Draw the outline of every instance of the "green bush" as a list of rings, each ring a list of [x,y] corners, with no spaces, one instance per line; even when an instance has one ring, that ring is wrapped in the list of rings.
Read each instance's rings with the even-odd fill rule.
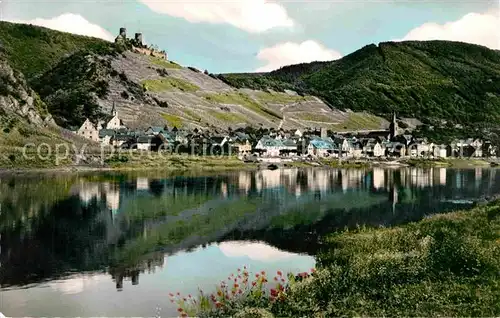
[[[224,310],[214,312],[227,316],[233,315],[245,308],[261,308],[278,317],[326,317],[349,316],[498,316],[500,312],[498,297],[500,290],[500,202],[479,206],[469,211],[438,215],[400,227],[375,229],[365,227],[332,234],[324,238],[324,248],[317,257],[318,269],[311,278],[288,280],[279,301],[255,302],[251,296],[221,306]],[[207,316],[213,316],[214,310],[209,310]]]

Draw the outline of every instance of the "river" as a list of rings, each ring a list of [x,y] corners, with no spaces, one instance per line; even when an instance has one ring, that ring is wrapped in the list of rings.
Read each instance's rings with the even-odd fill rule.
[[[315,266],[315,254],[321,247],[321,238],[329,233],[361,225],[376,226],[390,226],[418,220],[433,214],[472,206],[472,201],[485,196],[500,194],[500,174],[497,169],[483,168],[457,170],[442,168],[406,168],[397,169],[324,169],[320,168],[248,171],[208,174],[189,173],[177,176],[149,173],[52,174],[0,175],[0,312],[8,316],[176,316],[176,306],[169,302],[168,293],[196,294],[198,288],[208,291],[244,264],[252,271],[306,271]]]

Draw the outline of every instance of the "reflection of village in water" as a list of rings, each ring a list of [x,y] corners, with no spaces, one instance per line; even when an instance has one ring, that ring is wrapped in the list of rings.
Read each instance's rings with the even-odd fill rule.
[[[255,172],[245,171],[218,177],[199,177],[189,181],[177,178],[159,180],[144,178],[137,178],[133,183],[119,184],[108,182],[92,182],[82,181],[79,185],[72,187],[72,192],[78,194],[82,203],[87,204],[94,199],[105,199],[107,207],[115,219],[120,212],[120,208],[124,202],[130,201],[130,193],[138,195],[145,194],[160,195],[167,194],[175,196],[197,193],[207,193],[218,194],[223,198],[241,194],[260,193],[267,190],[283,189],[286,193],[298,196],[304,193],[317,191],[321,193],[336,191],[371,191],[384,190],[392,194],[400,189],[409,189],[442,186],[447,186],[458,190],[467,187],[489,186],[488,181],[496,180],[496,170],[479,168],[451,172],[445,168],[433,168],[429,169],[412,167],[397,170],[374,168],[365,170],[359,169],[312,169],[264,170]],[[393,203],[398,203],[397,196],[389,196]],[[488,180],[483,180],[483,169],[487,172]]]
[[[94,220],[85,222],[99,225],[95,233],[85,235],[82,241],[73,244],[96,245],[89,250],[91,262],[86,257],[79,263],[96,262],[82,267],[82,271],[98,271],[104,269],[113,277],[118,290],[122,290],[125,281],[131,280],[132,285],[138,285],[140,273],[154,271],[166,265],[168,255],[223,241],[262,241],[283,250],[314,255],[306,243],[308,233],[322,234],[322,226],[326,233],[332,229],[364,223],[372,225],[403,222],[456,207],[450,203],[456,200],[467,200],[500,192],[500,184],[495,169],[482,169],[454,170],[442,168],[409,168],[399,169],[298,169],[243,171],[214,176],[196,177],[142,178],[128,178],[94,181],[90,178],[82,178],[70,187],[70,195],[82,211],[92,210]],[[181,220],[190,221],[194,216],[211,215],[216,220],[222,213],[240,213],[238,209],[246,207],[248,211],[259,210],[230,221],[221,228],[213,228],[211,234],[183,236],[182,240],[163,249],[122,263],[110,262],[111,246],[114,253],[121,252],[129,240],[146,239],[158,228]],[[0,260],[8,267],[0,269],[5,275],[10,269],[12,277],[1,282],[6,285],[12,285],[34,282],[25,280],[32,268],[25,264],[16,269],[16,259],[23,259],[23,253],[32,253],[36,241],[29,243],[17,241],[13,231],[6,241],[2,241]],[[49,275],[65,275],[55,268],[38,274],[41,278],[50,279]],[[80,247],[63,245],[74,243],[59,242],[61,249],[74,249],[73,253],[83,253]],[[35,222],[30,225],[35,234],[39,225],[40,239],[44,240],[46,235],[40,224]],[[173,216],[165,213],[164,209],[179,209]],[[287,219],[293,213],[309,219],[297,221],[295,216]],[[60,271],[72,271],[71,265],[66,264]],[[146,218],[136,217],[144,212],[149,214]],[[59,211],[65,209],[63,205],[53,209]],[[66,250],[62,255],[53,257],[67,257]],[[53,267],[53,259],[46,262]]]

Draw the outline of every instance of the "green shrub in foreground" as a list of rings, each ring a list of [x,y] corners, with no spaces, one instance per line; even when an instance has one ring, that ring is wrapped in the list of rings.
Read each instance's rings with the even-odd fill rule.
[[[212,299],[211,295],[203,296],[205,307],[188,302],[181,303],[182,313],[190,316],[225,317],[248,311],[248,317],[263,317],[249,314],[259,308],[277,317],[325,317],[348,316],[498,316],[500,311],[500,201],[467,211],[433,216],[412,224],[393,228],[372,229],[364,228],[333,234],[325,238],[326,247],[317,257],[318,270],[313,276],[297,281],[291,274],[273,298],[263,292],[260,297],[255,297],[253,289],[245,290],[233,297],[231,287],[228,300]]]

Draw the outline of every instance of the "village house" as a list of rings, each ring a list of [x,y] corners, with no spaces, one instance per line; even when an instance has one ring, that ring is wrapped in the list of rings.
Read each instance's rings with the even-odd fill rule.
[[[318,138],[313,138],[309,143],[307,150],[307,154],[310,156],[319,158],[332,157],[338,157],[338,149],[336,145],[329,138],[329,140]]]
[[[447,158],[448,154],[448,150],[446,145],[440,144],[442,145],[434,145],[433,149],[432,150],[433,156],[434,158],[443,159]]]
[[[176,131],[174,131],[175,129],[174,127],[174,130],[173,130],[175,137],[175,141],[180,144],[186,145],[189,142],[188,133],[182,130]]]
[[[454,140],[451,144],[452,151],[454,157],[483,157],[483,142],[478,139],[469,138],[465,140]]]
[[[353,150],[352,146],[349,142],[347,138],[339,137],[335,137],[334,142],[338,147],[339,155],[341,157],[348,157],[352,155]]]
[[[76,131],[76,134],[80,136],[96,142],[100,142],[99,135],[99,131],[95,125],[87,118],[80,128]]]
[[[432,155],[433,155],[432,150],[433,146],[432,142],[430,145],[425,139],[416,139],[412,142],[411,142],[407,149],[407,154],[411,157],[426,157]]]
[[[153,146],[153,141],[154,137],[152,136],[140,136],[137,138],[136,147],[137,145],[137,150],[141,150],[148,151],[152,150]]]
[[[151,126],[146,129],[145,134],[149,136],[155,136],[159,134],[164,132],[166,130],[162,127],[156,126]]]
[[[238,153],[238,157],[239,155],[241,157],[250,155],[252,152],[252,145],[250,141],[250,136],[244,133],[238,132],[237,131],[232,138],[233,142],[232,147],[235,148]]]
[[[381,157],[385,155],[385,149],[380,142],[373,138],[364,141],[363,150],[363,152],[366,156],[371,157]]]
[[[255,147],[254,148],[261,156],[270,157],[278,157],[280,153],[281,147],[281,142],[272,138],[268,137],[262,137],[257,143]]]
[[[278,157],[282,155],[292,155],[297,153],[297,144],[293,140],[289,139],[279,140],[272,138],[266,136],[261,138],[258,142],[254,148],[261,156],[270,157]]]
[[[239,141],[233,144],[234,147],[237,148],[238,154],[240,156],[250,155],[252,152],[252,145],[249,140],[244,140],[246,141]]]
[[[104,145],[111,145],[111,140],[114,135],[115,135],[115,131],[110,129],[102,129],[100,130],[99,131],[99,139],[101,144]]]
[[[384,145],[385,147],[385,156],[388,157],[393,158],[397,158],[404,157],[406,154],[406,147],[403,143],[397,142],[389,142]]]
[[[497,150],[495,146],[493,146],[491,142],[487,141],[486,140],[483,144],[482,148],[483,156],[488,157],[496,157],[496,152]]]

